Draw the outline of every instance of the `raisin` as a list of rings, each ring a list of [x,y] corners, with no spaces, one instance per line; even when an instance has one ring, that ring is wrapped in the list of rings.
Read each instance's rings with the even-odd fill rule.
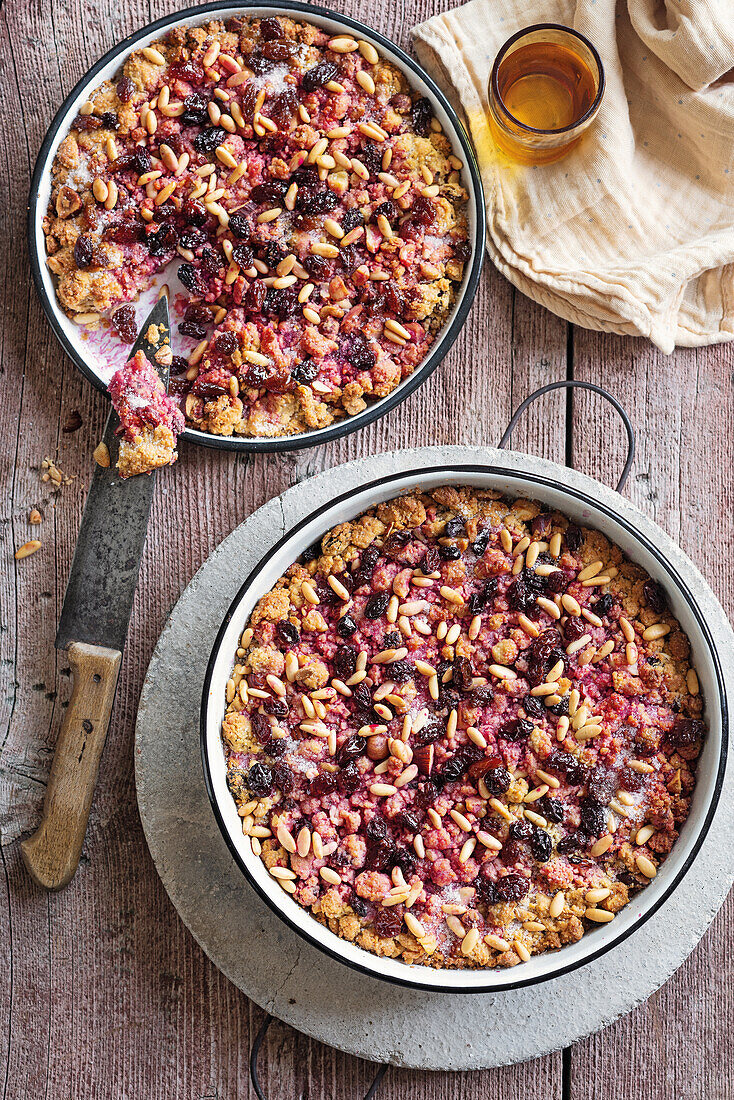
[[[137,335],[136,316],[134,307],[130,305],[126,305],[118,308],[112,316],[112,324],[119,337],[123,342],[131,344],[135,342]]]
[[[304,187],[299,189],[296,195],[295,204],[296,210],[303,215],[310,216],[330,213],[338,203],[338,198],[331,190],[327,189],[316,190]]]
[[[261,797],[268,795],[273,791],[273,775],[270,767],[262,763],[256,762],[251,767],[248,773],[246,782],[248,787],[256,796]]]
[[[394,858],[395,864],[402,872],[407,880],[415,871],[417,863],[417,858],[413,851],[399,845],[396,849]]]
[[[471,548],[474,554],[478,557],[482,557],[488,545],[491,532],[489,528],[485,528],[483,531],[479,532],[477,536],[471,544]]]
[[[480,590],[472,595],[469,600],[469,610],[472,615],[476,614],[486,607],[497,591],[498,583],[496,578],[491,578],[484,582]]]
[[[306,269],[313,278],[317,280],[321,280],[327,278],[331,271],[330,265],[326,259],[322,257],[314,255],[310,255],[305,257],[303,262]]]
[[[460,780],[466,770],[465,762],[461,754],[458,752],[455,756],[445,763],[437,777],[441,783],[448,783]]]
[[[471,664],[468,658],[462,657],[457,657],[453,662],[452,668],[453,672],[452,677],[452,681],[457,690],[462,691],[467,691],[471,688],[474,674]]]
[[[690,747],[698,742],[702,739],[704,731],[703,723],[694,719],[681,719],[677,719],[672,729],[667,735],[668,740],[674,747],[685,748]]]
[[[262,49],[262,54],[266,59],[277,62],[281,62],[290,59],[296,52],[299,47],[297,44],[286,39],[278,39],[266,42]]]
[[[620,789],[630,792],[639,792],[645,786],[645,776],[637,772],[630,768],[623,768],[619,774],[617,782]]]
[[[518,718],[504,723],[499,731],[498,736],[508,742],[515,743],[529,736],[533,730],[533,723],[526,719]]]
[[[546,586],[547,592],[553,595],[562,593],[566,590],[568,582],[566,577],[563,571],[559,569],[550,574],[546,579]]]
[[[398,684],[406,683],[414,677],[414,667],[408,661],[402,660],[391,663],[389,667],[389,675],[391,680]]]
[[[204,289],[199,278],[199,276],[195,268],[190,263],[185,263],[179,266],[177,274],[179,279],[183,285],[193,293],[203,293]]]
[[[264,285],[258,280],[250,285],[243,299],[243,306],[246,311],[254,313],[260,313],[263,308],[267,291]]]
[[[412,221],[421,226],[427,226],[432,224],[435,220],[435,216],[436,210],[435,205],[431,199],[427,197],[419,195],[414,201],[410,211],[410,217]]]
[[[286,738],[282,737],[277,738],[271,737],[263,747],[263,752],[273,759],[277,759],[283,756],[287,749],[287,743]]]
[[[535,606],[535,596],[527,587],[522,578],[518,577],[508,586],[506,593],[508,603],[511,609],[521,612],[526,612]]]
[[[195,92],[185,97],[183,101],[184,110],[181,116],[181,123],[185,126],[193,125],[200,126],[208,121],[208,98],[200,92]]]
[[[372,704],[372,698],[369,686],[363,682],[357,685],[353,689],[353,693],[352,697],[356,706],[362,710],[367,711],[371,710]]]
[[[349,762],[364,754],[366,750],[366,742],[364,738],[352,733],[342,744],[337,754],[337,763],[343,766]]]
[[[667,599],[665,590],[661,584],[652,580],[648,580],[643,587],[643,591],[644,597],[648,605],[655,613],[660,614],[665,611],[667,604]]]
[[[337,634],[341,637],[350,637],[356,630],[356,624],[350,615],[344,615],[338,622],[336,628]]]
[[[268,114],[279,127],[286,128],[297,108],[299,103],[296,91],[293,86],[288,86],[281,92],[273,97],[270,101],[268,109]]]
[[[266,743],[272,735],[272,728],[264,715],[257,711],[251,715],[251,726],[253,734],[260,743]]]
[[[357,650],[354,647],[346,645],[340,645],[337,649],[333,659],[335,671],[340,679],[345,680],[349,679],[356,671]]]
[[[439,548],[439,554],[442,560],[458,560],[461,556],[461,552],[458,546],[452,545],[445,546],[441,545]]]
[[[429,100],[425,97],[421,97],[413,103],[411,111],[411,122],[414,131],[421,136],[426,136],[430,133],[433,114],[432,108]]]
[[[551,857],[553,846],[552,838],[545,830],[538,828],[534,830],[531,842],[531,849],[535,859],[539,862],[548,862]]]
[[[576,642],[586,634],[588,628],[583,619],[579,618],[572,619],[570,618],[566,620],[563,629],[563,636],[567,642]]]
[[[483,776],[484,781],[491,795],[495,795],[505,793],[509,788],[512,782],[512,778],[508,770],[503,767],[497,767],[489,769]]]
[[[261,55],[253,53],[247,59],[247,65],[255,75],[263,75],[273,70],[274,66],[272,61]]]
[[[473,706],[480,707],[485,707],[490,705],[493,699],[493,691],[489,684],[484,685],[479,685],[471,690],[470,697]]]
[[[74,259],[78,268],[86,268],[91,264],[94,252],[94,245],[91,239],[85,236],[81,236],[77,238],[74,247]]]
[[[551,798],[546,795],[536,801],[535,807],[539,813],[549,821],[555,823],[562,823],[564,819],[564,811],[563,804],[560,800]]]
[[[291,368],[291,377],[294,382],[301,385],[307,385],[315,379],[319,371],[319,365],[312,359],[309,358]]]
[[[617,786],[616,774],[597,764],[587,775],[587,796],[601,806],[607,806],[614,796]]]
[[[472,250],[467,240],[461,240],[453,245],[453,252],[454,258],[460,262],[464,263],[472,256]]]
[[[135,89],[133,81],[128,76],[123,76],[118,82],[116,86],[116,93],[121,102],[126,103],[131,99]]]
[[[606,832],[606,818],[602,807],[598,805],[596,801],[587,799],[583,799],[580,803],[580,819],[582,829],[591,836],[599,837]]]
[[[282,181],[273,179],[263,183],[255,185],[252,189],[249,196],[250,200],[258,204],[267,203],[271,206],[276,205],[281,202],[287,189],[287,185]]]
[[[214,347],[217,352],[223,355],[231,356],[239,347],[239,343],[236,335],[231,332],[224,332],[217,335],[214,343]]]
[[[360,210],[356,208],[352,208],[346,211],[342,219],[342,227],[346,234],[353,229],[364,225],[364,218]]]
[[[581,829],[579,831],[568,833],[557,843],[557,850],[559,854],[567,854],[577,852],[579,849],[584,848],[588,845],[588,837]]]
[[[309,791],[311,796],[315,798],[320,798],[330,794],[337,790],[337,780],[335,774],[331,772],[322,772],[311,780]]]
[[[283,762],[279,761],[273,767],[272,771],[273,781],[276,787],[286,796],[292,793],[296,785],[296,781],[293,772],[289,766]]]
[[[265,301],[265,311],[274,313],[279,320],[285,320],[297,311],[298,307],[297,291],[291,287],[283,289],[274,289],[268,290]]]
[[[572,553],[576,553],[580,548],[582,541],[582,533],[579,527],[575,525],[568,525],[565,535],[565,538],[568,548]]]
[[[227,137],[226,131],[218,127],[211,127],[200,131],[195,136],[193,140],[193,144],[196,151],[204,155],[208,155],[213,154],[218,147],[223,144]]]
[[[348,762],[337,775],[337,784],[340,794],[347,796],[354,794],[359,788],[361,784],[361,773],[358,767],[352,762]]]
[[[272,40],[284,37],[284,31],[278,19],[274,17],[261,18],[259,29],[260,35],[264,40]]]
[[[375,218],[382,216],[386,217],[389,221],[394,220],[397,216],[398,211],[393,201],[388,199],[377,206],[374,211]]]
[[[496,891],[499,899],[508,902],[519,901],[527,894],[529,887],[529,883],[527,879],[517,874],[512,873],[505,875],[497,880],[496,885]]]
[[[538,720],[543,718],[545,711],[545,707],[540,698],[528,694],[522,699],[522,704],[528,718],[532,718]]]
[[[364,612],[365,617],[374,620],[378,619],[384,614],[387,609],[390,597],[387,592],[381,592],[370,598],[365,606]]]
[[[241,213],[235,213],[230,215],[229,228],[234,237],[240,240],[249,240],[251,235],[250,226],[247,217]],[[251,266],[252,258],[249,264],[239,266]]]
[[[334,62],[328,61],[321,61],[303,74],[301,85],[304,91],[311,92],[337,78],[339,71],[338,67]]]
[[[614,602],[613,596],[609,593],[605,593],[601,598],[591,605],[591,611],[600,618],[602,618],[608,614],[612,607]]]

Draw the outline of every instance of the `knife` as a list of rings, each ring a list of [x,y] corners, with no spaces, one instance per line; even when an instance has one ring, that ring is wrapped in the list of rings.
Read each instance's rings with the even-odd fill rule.
[[[55,643],[58,650],[66,650],[73,677],[72,695],[61,726],[48,783],[41,822],[36,832],[21,843],[22,858],[35,883],[53,891],[69,883],[78,866],[110,717],[137,583],[155,484],[155,474],[121,480],[115,466],[119,447],[117,414],[111,410],[102,436],[111,456],[109,469],[96,464],[83,514]],[[130,359],[142,349],[168,389],[168,368],[161,368],[153,356],[169,333],[168,298],[164,295],[159,298],[145,322],[131,352]],[[161,338],[158,345],[151,345],[146,338],[150,325],[157,325]]]

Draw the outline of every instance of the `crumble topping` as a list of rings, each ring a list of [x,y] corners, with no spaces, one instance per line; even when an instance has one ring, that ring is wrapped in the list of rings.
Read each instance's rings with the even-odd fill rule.
[[[174,463],[178,456],[176,450],[176,437],[184,428],[183,414],[166,392],[164,384],[141,350],[123,367],[117,371],[110,382],[109,389],[113,405],[120,419],[118,433],[121,437],[117,467],[123,479]],[[103,454],[98,447],[94,454],[99,464],[109,466],[109,453]]]
[[[117,81],[105,81],[82,106],[54,160],[52,198],[44,224],[50,270],[56,275],[58,299],[69,314],[90,326],[107,316],[121,341],[134,342],[137,330],[134,301],[153,276],[173,260],[188,299],[179,334],[198,342],[187,358],[173,357],[171,392],[181,400],[188,425],[219,435],[278,436],[322,427],[365,409],[367,402],[387,395],[424,360],[451,308],[470,255],[461,167],[427,100],[415,94],[398,68],[381,58],[371,44],[346,34],[330,38],[310,23],[283,18],[237,19],[172,30],[166,37],[130,54]]]
[[[257,604],[243,633],[230,680],[222,732],[230,788],[252,847],[279,885],[333,932],[377,954],[435,967],[508,967],[580,939],[593,925],[608,922],[654,877],[688,815],[703,736],[703,703],[686,636],[668,609],[665,590],[602,535],[528,500],[510,501],[491,491],[446,487],[382,503],[353,522],[340,524],[300,558]]]

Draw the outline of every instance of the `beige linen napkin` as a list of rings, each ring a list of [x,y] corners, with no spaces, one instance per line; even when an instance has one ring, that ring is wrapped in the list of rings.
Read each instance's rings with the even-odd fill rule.
[[[464,109],[480,164],[487,205],[489,253],[495,264],[521,291],[564,318],[590,329],[647,336],[667,354],[677,345],[694,346],[734,339],[734,84],[721,79],[734,65],[734,0],[475,0],[430,20],[413,30],[415,48],[424,66]],[[487,120],[487,85],[493,59],[505,40],[522,27],[545,21],[564,23],[585,34],[597,47],[606,70],[607,89],[598,120],[575,150],[555,164],[531,167],[515,165],[494,147]]]

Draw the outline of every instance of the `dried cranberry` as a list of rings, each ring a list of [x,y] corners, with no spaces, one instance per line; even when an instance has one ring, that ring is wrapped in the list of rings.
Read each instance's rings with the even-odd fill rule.
[[[579,617],[569,617],[566,621],[563,627],[564,638],[569,643],[577,641],[587,633],[588,627],[584,620]]]
[[[665,611],[667,604],[667,598],[665,590],[660,583],[652,580],[648,580],[643,587],[643,594],[648,605],[655,613],[660,614]]]
[[[356,624],[353,618],[348,614],[341,617],[338,622],[336,628],[337,634],[341,637],[350,637],[356,630]]]
[[[582,541],[582,533],[579,527],[575,525],[568,525],[565,535],[565,538],[568,548],[572,553],[576,553],[580,548]]]
[[[491,795],[495,795],[505,793],[509,788],[512,782],[512,778],[508,770],[503,767],[497,767],[489,769],[483,776],[484,782]]]
[[[337,782],[336,775],[332,772],[321,772],[311,780],[310,787],[310,795],[315,798],[320,798],[332,793],[337,790]]]
[[[387,609],[390,597],[388,593],[384,592],[380,592],[369,599],[366,604],[364,610],[364,617],[375,620],[381,617]]]
[[[606,831],[606,819],[603,808],[594,800],[584,799],[580,801],[580,815],[581,825],[584,831],[592,836],[602,836]]]
[[[211,127],[200,131],[196,134],[193,140],[193,144],[196,151],[204,155],[211,155],[226,140],[227,136],[226,131],[218,127]]]
[[[555,823],[561,823],[564,819],[564,811],[563,804],[560,800],[551,798],[546,795],[537,800],[535,804],[537,811],[549,821]]]
[[[472,256],[472,250],[468,240],[461,240],[453,245],[453,252],[454,258],[460,262],[464,263]]]
[[[496,883],[496,888],[497,894],[500,900],[508,902],[519,901],[527,894],[529,888],[529,884],[528,880],[517,874],[510,873],[499,878]]]
[[[468,658],[462,657],[458,657],[453,661],[452,670],[452,682],[459,691],[467,691],[471,688],[474,675],[474,671]]]
[[[608,614],[614,603],[613,597],[610,593],[606,593],[598,600],[591,605],[591,611],[600,618],[602,618]]]
[[[133,95],[135,86],[132,80],[127,76],[123,76],[118,82],[116,86],[116,93],[121,102],[125,103],[129,101]]]
[[[680,748],[685,748],[690,747],[702,740],[704,732],[704,726],[700,721],[693,719],[678,718],[671,731],[667,734],[667,738],[671,745]]]
[[[304,91],[311,92],[336,79],[339,73],[338,67],[334,62],[328,61],[321,61],[303,74],[301,85]]]
[[[424,196],[419,195],[414,201],[410,211],[410,219],[419,226],[427,226],[431,224],[435,221],[436,211],[435,205],[431,199]]]
[[[262,763],[256,762],[250,767],[247,777],[247,785],[252,792],[259,797],[265,796],[271,793],[273,789],[273,776],[270,767]]]
[[[421,97],[413,103],[411,111],[411,122],[414,131],[421,136],[427,136],[430,132],[433,115],[433,111],[429,100],[425,97]]]
[[[515,743],[529,736],[533,730],[533,723],[526,719],[518,718],[505,722],[500,728],[498,736],[508,742]]]
[[[74,251],[74,257],[77,267],[82,268],[86,268],[91,264],[94,253],[94,243],[89,237],[83,236],[79,236],[75,242]]]
[[[119,337],[123,342],[131,344],[135,342],[137,337],[136,314],[133,305],[126,305],[118,308],[112,316],[112,324]]]
[[[203,68],[200,63],[192,59],[185,59],[173,63],[170,67],[168,75],[172,80],[182,80],[192,84],[201,84],[204,79],[204,73]]]
[[[402,915],[395,910],[401,907],[396,906],[387,908],[378,908],[375,913],[374,930],[377,935],[384,938],[391,938],[396,936],[402,931]]]

